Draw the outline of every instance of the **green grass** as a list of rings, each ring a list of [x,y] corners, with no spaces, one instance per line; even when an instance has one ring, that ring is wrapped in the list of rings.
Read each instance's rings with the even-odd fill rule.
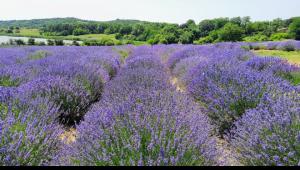
[[[89,40],[97,40],[108,39],[112,39],[113,41],[117,41],[114,34],[109,35],[103,34],[85,34],[87,35],[82,35],[76,36],[72,35],[66,36],[61,36],[59,37],[64,37],[64,39],[73,40],[82,40],[80,41]]]
[[[295,86],[300,84],[300,72],[293,72],[291,73],[292,79],[290,81],[294,86],[295,84]]]
[[[30,60],[38,60],[44,58],[45,58],[50,55],[51,55],[51,53],[47,51],[39,50],[35,52],[34,53],[29,55],[28,58]]]
[[[0,32],[0,35],[14,36],[19,37],[17,36],[22,37],[30,37],[39,38],[43,38],[42,34],[41,36],[39,30],[37,29],[32,29],[22,28],[19,33],[13,32],[15,33],[10,33]]]
[[[118,50],[115,48],[112,49],[114,50],[120,54],[121,58],[120,57],[121,63],[123,63],[124,64],[126,59],[130,54],[128,50]]]
[[[21,83],[17,80],[13,80],[8,76],[3,76],[5,77],[0,77],[0,86],[7,87],[16,87]]]
[[[37,37],[41,36],[39,30],[37,29],[28,29],[24,28],[26,29],[20,29],[20,33],[15,33],[15,35],[23,36],[30,37]]]
[[[260,56],[275,56],[280,57],[284,59],[287,59],[290,63],[298,65],[300,65],[300,51],[292,51],[290,52],[278,50],[256,50],[258,51],[254,51],[254,53]]]

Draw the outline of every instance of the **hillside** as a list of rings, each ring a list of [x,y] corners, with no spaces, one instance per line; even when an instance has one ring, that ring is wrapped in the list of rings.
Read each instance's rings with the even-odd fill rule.
[[[70,17],[66,17],[68,18],[56,18],[42,19],[22,20],[16,20],[0,21],[0,28],[4,28],[14,26],[12,27],[17,27],[36,28],[40,28],[44,26],[52,25],[57,24],[82,24],[103,23],[122,24],[131,24],[146,23],[145,21],[133,20],[124,20],[118,19],[110,21],[98,21],[84,20],[76,18]]]

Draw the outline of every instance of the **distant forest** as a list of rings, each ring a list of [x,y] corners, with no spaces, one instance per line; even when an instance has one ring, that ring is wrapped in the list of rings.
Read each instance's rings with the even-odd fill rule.
[[[64,18],[42,19],[26,20],[0,21],[0,32],[12,33],[15,30],[26,28],[32,28],[39,29],[41,36],[67,36],[72,35],[77,36],[89,34],[102,34],[113,35],[117,40],[126,41],[127,44],[131,44],[135,41],[141,41],[150,44],[175,44],[179,43],[184,44],[200,44],[221,42],[230,41],[234,42],[239,41],[253,42],[258,41],[278,41],[288,39],[293,39],[300,40],[300,17],[295,17],[283,20],[279,18],[271,21],[251,21],[251,17],[237,17],[233,18],[220,18],[203,20],[199,23],[189,19],[185,24],[158,23],[134,20],[118,20],[102,22],[96,21],[81,20],[76,18]],[[88,45],[98,45],[96,40],[86,40],[84,43]]]

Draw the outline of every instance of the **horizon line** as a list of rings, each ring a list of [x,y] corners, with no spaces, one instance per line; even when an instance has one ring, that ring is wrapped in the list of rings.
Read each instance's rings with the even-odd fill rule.
[[[19,19],[10,19],[0,20],[1,22],[18,21],[22,21],[39,20],[56,19],[61,19],[70,18],[77,19],[85,21],[96,22],[107,22],[119,20],[139,21],[144,22],[161,23],[179,24],[183,24],[186,22],[182,23],[178,23],[165,21],[155,21],[134,19],[122,18],[117,18],[110,20],[103,20],[87,19],[78,17],[74,17],[68,16],[70,17],[53,17],[37,18]],[[280,19],[285,20],[297,17],[300,17],[300,16],[295,16],[287,18],[276,17],[272,19],[260,20],[253,20],[251,17],[252,16],[235,16],[238,17],[242,17],[240,18],[246,17],[250,17],[250,19],[253,22],[260,22],[271,21],[276,19]],[[188,19],[185,21],[191,20],[195,21],[195,23],[199,23],[202,21],[207,20],[211,20],[221,18],[227,18],[231,19],[236,17],[231,17],[223,16],[225,17],[221,17],[209,18],[203,19],[197,22],[194,20],[196,19]]]

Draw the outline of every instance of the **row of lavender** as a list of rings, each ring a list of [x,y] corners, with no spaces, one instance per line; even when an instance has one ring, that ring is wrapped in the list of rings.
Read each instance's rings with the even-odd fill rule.
[[[289,79],[291,73],[299,69],[278,58],[260,58],[240,48],[240,44],[223,43],[215,45],[199,46],[181,46],[183,45],[143,47],[136,48],[132,46],[114,47],[117,51],[126,48],[132,52],[121,70],[118,54],[112,48],[102,47],[51,47],[11,48],[1,49],[0,74],[0,165],[50,165],[87,165],[216,165],[216,143],[211,137],[213,132],[228,140],[238,151],[237,157],[244,165],[299,165],[300,130],[299,125],[299,92],[284,79]],[[72,125],[82,119],[90,104],[97,101],[102,94],[101,100],[88,111],[83,122],[76,126],[79,135],[75,143],[67,147],[57,139],[63,130],[61,123]],[[198,105],[187,95],[178,93],[170,84],[170,76],[163,62],[169,59],[167,65],[186,88],[188,93],[203,106]],[[172,56],[168,59],[168,55],[174,52]]]
[[[208,109],[208,115],[212,121],[216,128],[216,133],[227,140],[238,152],[236,156],[239,161],[245,165],[300,165],[300,98],[299,91],[286,80],[292,71],[299,71],[299,69],[285,61],[278,58],[264,57],[257,57],[243,49],[240,48],[240,44],[223,43],[223,44],[203,46],[189,46],[173,54],[168,61],[168,65],[174,75],[178,77],[181,83],[185,86],[188,93],[197,101]]]
[[[293,51],[300,50],[300,41],[290,40],[286,40],[288,41],[282,41],[276,42],[272,41],[268,42],[264,42],[246,43],[244,42],[238,43],[245,48],[249,49],[260,50],[258,49],[272,50],[276,50]]]
[[[47,165],[59,151],[62,145],[59,137],[66,125],[72,125],[80,120],[89,106],[100,98],[104,84],[114,76],[120,67],[119,56],[110,48],[105,47],[101,48],[90,47],[86,48],[78,47],[30,47],[26,48],[4,48],[0,49],[0,54],[1,58],[0,63],[0,165]]]
[[[96,104],[92,108],[86,115],[85,120],[77,127],[78,135],[77,141],[69,146],[65,146],[61,153],[52,164],[57,165],[145,165],[149,166],[158,165],[210,165],[214,164],[216,152],[214,140],[210,137],[212,128],[206,115],[202,113],[202,109],[187,96],[179,94],[176,91],[170,84],[169,77],[165,66],[161,62],[161,58],[154,54],[165,54],[169,51],[158,47],[141,47],[136,49],[126,61],[124,66],[113,80],[109,82],[105,88],[102,99]]]

